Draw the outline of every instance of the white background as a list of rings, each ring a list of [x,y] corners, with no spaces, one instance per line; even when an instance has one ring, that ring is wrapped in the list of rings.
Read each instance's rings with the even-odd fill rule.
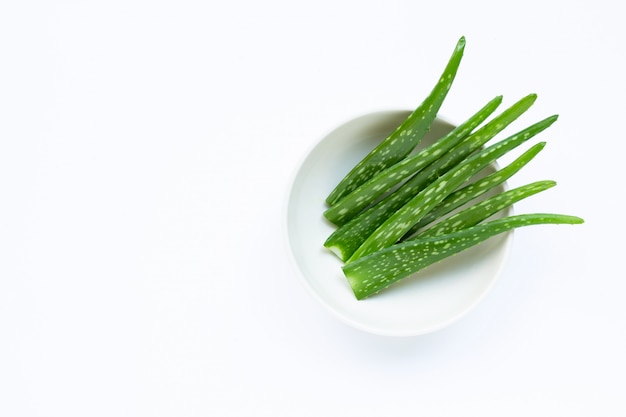
[[[381,416],[462,416],[626,416],[626,328],[623,213],[619,206],[623,175],[625,73],[624,32],[619,3],[611,0],[498,2],[494,1],[263,1],[4,1],[0,6],[0,416]],[[377,337],[348,327],[324,310],[298,282],[282,236],[284,204],[291,176],[309,148],[337,125],[370,111],[414,108],[429,92],[461,34],[467,37],[465,57],[441,114],[458,123],[495,95],[504,94],[504,106],[533,91],[540,99],[516,124],[518,128],[557,112],[561,119],[542,136],[549,146],[510,185],[541,179],[556,179],[558,187],[516,206],[516,212],[550,211],[581,215],[587,223],[574,227],[541,226],[517,231],[511,256],[497,285],[482,304],[459,322],[434,334],[410,338]]]

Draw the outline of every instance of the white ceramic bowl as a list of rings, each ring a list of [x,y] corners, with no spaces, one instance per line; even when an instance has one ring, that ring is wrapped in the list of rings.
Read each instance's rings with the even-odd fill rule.
[[[512,232],[494,237],[476,246],[417,273],[364,300],[357,301],[341,269],[342,262],[322,245],[335,227],[322,216],[326,207],[325,198],[342,177],[360,160],[408,116],[409,111],[387,111],[368,114],[350,121],[338,127],[316,144],[303,160],[291,184],[286,207],[286,231],[289,250],[303,284],[320,303],[342,321],[354,327],[374,334],[394,336],[414,336],[438,330],[454,322],[466,314],[483,299],[495,282],[507,257],[512,241]],[[441,119],[437,119],[428,135],[423,140],[421,145],[428,145],[454,127]],[[502,185],[496,192],[502,191],[507,185]]]

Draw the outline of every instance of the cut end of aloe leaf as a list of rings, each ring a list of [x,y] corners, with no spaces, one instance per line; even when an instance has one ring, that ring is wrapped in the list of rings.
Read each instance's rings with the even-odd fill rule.
[[[327,246],[325,247],[339,258],[339,259],[344,260],[344,257],[342,252],[340,248],[336,246]]]

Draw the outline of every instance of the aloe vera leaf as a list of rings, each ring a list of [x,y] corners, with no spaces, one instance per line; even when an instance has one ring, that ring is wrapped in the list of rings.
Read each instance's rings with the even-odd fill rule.
[[[367,155],[348,173],[331,192],[326,199],[327,203],[332,206],[367,180],[377,173],[403,159],[410,154],[430,128],[453,82],[462,58],[465,46],[465,38],[461,37],[458,41],[452,54],[436,85],[420,105],[409,115],[407,119],[384,140]]]
[[[526,141],[549,126],[556,120],[557,116],[551,116],[515,134],[480,151],[448,171],[429,185],[393,214],[366,239],[363,243],[353,254],[347,262],[351,262],[396,243],[408,230],[447,196],[466,181],[498,158]]]
[[[432,238],[418,239],[394,245],[348,264],[341,267],[357,299],[361,300],[374,294],[394,283],[446,258],[478,244],[495,235],[520,227],[542,224],[580,224],[584,222],[580,217],[557,214],[537,214],[516,215],[486,222],[454,233]]]
[[[540,142],[533,146],[505,167],[472,183],[457,190],[444,199],[440,204],[427,214],[406,233],[403,241],[411,237],[418,231],[425,228],[426,226],[450,213],[454,210],[475,199],[501,184],[518,172],[534,158],[545,146],[546,142]]]
[[[548,180],[538,181],[505,191],[482,201],[467,208],[449,217],[418,234],[409,240],[414,240],[418,238],[423,238],[434,237],[452,233],[477,224],[506,208],[523,199],[556,186],[556,182]]]
[[[414,174],[434,161],[460,142],[493,113],[502,101],[502,96],[497,96],[464,122],[426,148],[422,149],[414,155],[408,157],[377,174],[325,211],[324,215],[328,220],[337,225],[344,224],[372,203],[380,196],[407,178]]]
[[[536,99],[536,94],[529,94],[506,109],[437,160],[412,177],[391,194],[373,206],[368,208],[345,224],[336,229],[325,241],[324,246],[345,262],[351,256],[364,241],[372,233],[393,213],[405,204],[427,185],[449,169],[459,163],[490,140],[532,106]]]

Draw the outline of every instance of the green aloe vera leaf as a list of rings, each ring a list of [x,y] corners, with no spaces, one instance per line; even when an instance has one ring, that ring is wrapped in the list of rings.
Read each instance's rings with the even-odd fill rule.
[[[480,243],[498,234],[520,227],[542,224],[580,224],[584,222],[580,217],[557,214],[522,214],[490,221],[454,233],[432,238],[418,239],[397,244],[359,259],[354,262],[344,265],[342,269],[357,299],[362,300],[378,292],[394,283],[415,273],[433,264]]]
[[[483,221],[493,215],[511,206],[515,203],[525,198],[546,190],[555,186],[556,182],[548,180],[534,182],[509,190],[505,191],[473,205],[447,218],[418,234],[409,240],[414,240],[420,238],[434,237],[452,233],[477,224]]]
[[[546,142],[540,142],[533,146],[505,167],[498,170],[459,189],[448,196],[436,207],[426,215],[407,232],[403,240],[411,237],[417,232],[438,219],[442,218],[456,209],[486,193],[510,178],[530,162],[545,146]]]
[[[403,159],[410,154],[428,131],[449,91],[455,77],[462,58],[465,46],[465,38],[461,37],[458,41],[452,54],[436,85],[424,100],[408,117],[405,121],[356,165],[339,183],[326,198],[326,202],[331,206],[335,204],[374,175],[379,172]]]

